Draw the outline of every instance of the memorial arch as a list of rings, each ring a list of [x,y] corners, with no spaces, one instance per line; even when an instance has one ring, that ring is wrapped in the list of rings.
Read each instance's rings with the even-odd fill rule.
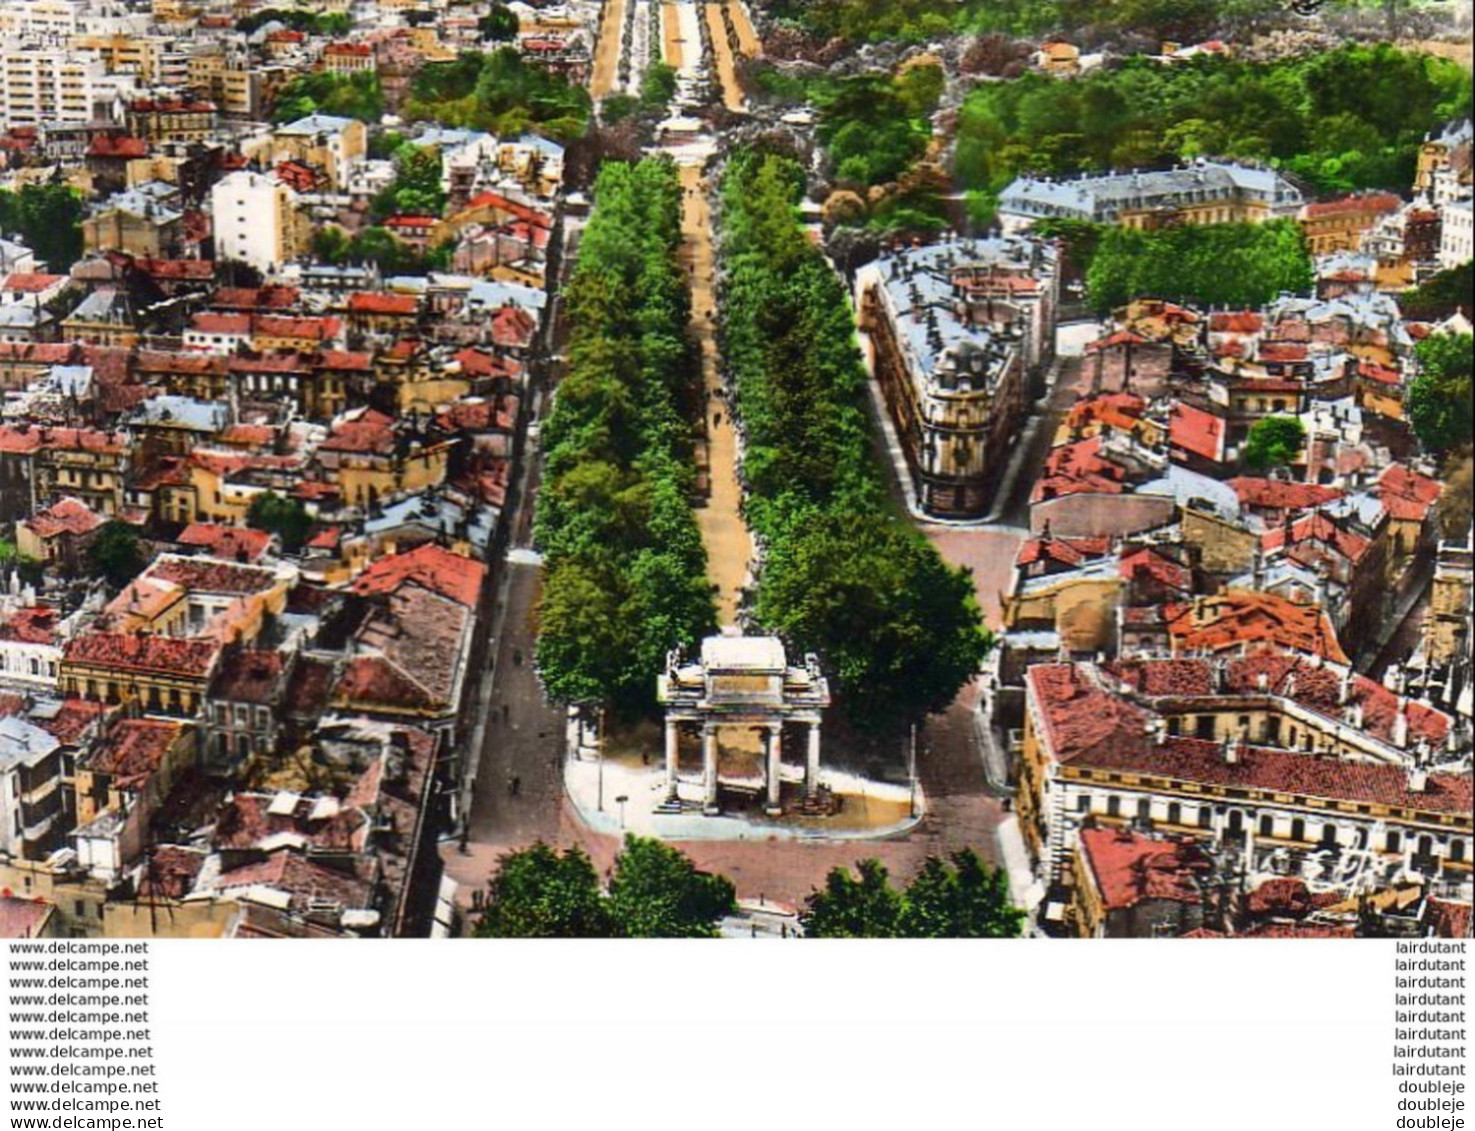
[[[703,813],[719,814],[719,731],[726,727],[757,730],[762,738],[766,813],[775,816],[784,812],[781,787],[782,731],[787,722],[807,726],[804,789],[806,803],[818,797],[822,711],[831,704],[828,686],[813,655],[807,655],[802,666],[789,666],[782,641],[775,637],[720,635],[703,640],[698,661],[685,662],[681,650],[669,652],[665,672],[658,680],[658,701],[665,707],[665,793],[662,808],[678,811],[681,804],[678,792],[679,729],[684,725],[700,727],[703,759]]]

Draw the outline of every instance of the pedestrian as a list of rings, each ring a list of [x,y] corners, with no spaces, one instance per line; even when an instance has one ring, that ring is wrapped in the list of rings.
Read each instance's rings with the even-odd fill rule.
[[[517,796],[520,791],[520,777],[515,775],[511,779],[510,787],[512,796]]]
[[[522,653],[518,650],[514,650],[513,659],[515,666],[522,666]]]
[[[504,704],[502,708],[502,713],[503,721],[506,722],[510,717],[510,704]]]

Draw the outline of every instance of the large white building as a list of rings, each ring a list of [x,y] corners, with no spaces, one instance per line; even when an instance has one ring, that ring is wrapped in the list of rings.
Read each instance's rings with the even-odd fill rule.
[[[274,177],[250,171],[238,171],[221,179],[211,190],[211,206],[216,259],[240,261],[266,271],[274,270],[298,255],[296,193]]]
[[[12,46],[0,51],[0,128],[7,129],[24,126],[85,124],[97,118],[99,106],[115,100],[118,85],[107,77],[105,64],[95,56],[52,49]]]
[[[1305,202],[1300,190],[1273,169],[1201,159],[1186,167],[1082,177],[1074,180],[1053,180],[1030,176],[1018,177],[1000,195],[998,216],[1006,235],[1022,231],[1041,218],[1064,218],[1147,228],[1177,223],[1203,224],[1237,222],[1257,223],[1280,218],[1293,218]]]

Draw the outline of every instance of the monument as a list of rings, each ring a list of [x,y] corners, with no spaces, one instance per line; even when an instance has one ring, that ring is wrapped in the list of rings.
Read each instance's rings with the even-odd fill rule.
[[[818,793],[822,711],[831,703],[828,686],[813,655],[806,655],[803,666],[789,666],[782,641],[775,637],[720,635],[703,639],[698,662],[683,662],[681,649],[668,653],[666,671],[658,680],[658,701],[665,706],[665,761],[666,787],[663,808],[679,809],[678,778],[680,727],[700,725],[703,757],[703,811],[710,816],[720,812],[718,789],[718,732],[726,726],[759,730],[762,739],[766,812],[775,817],[783,812],[781,791],[782,731],[786,722],[808,725],[804,782],[805,801],[814,802]]]

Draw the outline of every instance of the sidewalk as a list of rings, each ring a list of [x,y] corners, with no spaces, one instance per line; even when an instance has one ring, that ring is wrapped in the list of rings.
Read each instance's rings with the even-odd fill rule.
[[[838,825],[835,818],[787,817],[772,819],[730,814],[704,816],[699,804],[700,783],[687,774],[678,782],[686,810],[680,813],[654,812],[665,796],[665,767],[656,765],[633,767],[611,760],[590,757],[567,760],[564,773],[565,788],[577,818],[593,832],[618,838],[629,832],[670,841],[722,840],[785,840],[862,841],[897,837],[916,827],[926,814],[926,801],[918,785],[915,817],[907,815],[909,792],[905,786],[871,781],[831,771],[822,771],[822,781],[854,806],[874,803],[879,809],[900,811],[900,819],[863,827]],[[802,768],[785,765],[782,780],[796,783],[802,780]]]

